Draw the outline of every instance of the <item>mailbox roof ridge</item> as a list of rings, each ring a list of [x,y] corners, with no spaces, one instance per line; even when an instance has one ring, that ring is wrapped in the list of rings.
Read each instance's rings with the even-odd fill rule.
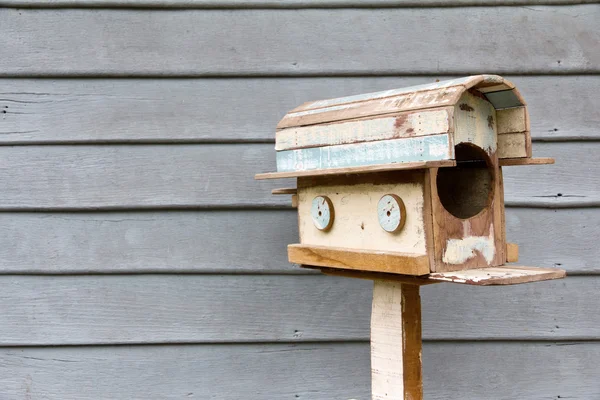
[[[471,89],[477,90],[483,95],[498,109],[525,106],[525,102],[513,83],[497,75],[486,75],[482,74],[395,89],[323,100],[307,102],[295,108],[287,113],[277,126],[278,130],[295,127],[313,125],[398,112],[426,109],[455,105],[464,92]]]

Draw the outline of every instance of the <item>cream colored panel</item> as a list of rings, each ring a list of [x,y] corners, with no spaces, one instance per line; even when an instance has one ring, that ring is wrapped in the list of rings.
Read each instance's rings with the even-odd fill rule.
[[[301,244],[372,250],[384,250],[426,255],[425,238],[423,216],[423,187],[421,183],[396,183],[379,185],[367,184],[331,186],[318,186],[298,189],[299,203],[298,207]],[[377,206],[380,198],[387,194],[395,194],[403,200],[406,208],[406,222],[403,228],[397,233],[389,233],[382,229],[378,219]],[[330,230],[326,232],[321,231],[314,226],[311,216],[311,208],[312,200],[317,196],[327,196],[332,202],[335,214],[335,220]]]

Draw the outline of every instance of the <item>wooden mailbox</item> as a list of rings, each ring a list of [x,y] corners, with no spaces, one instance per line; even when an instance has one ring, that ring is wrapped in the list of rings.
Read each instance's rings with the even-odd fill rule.
[[[512,83],[496,75],[478,75],[436,83],[374,93],[306,103],[289,112],[278,124],[276,136],[277,172],[258,174],[256,179],[297,178],[297,188],[275,190],[273,194],[291,194],[298,211],[300,243],[288,245],[289,261],[327,273],[375,280],[371,336],[372,337],[373,399],[420,398],[420,307],[418,285],[446,281],[479,285],[523,283],[564,277],[564,270],[504,265],[518,260],[518,245],[506,242],[504,198],[502,167],[554,163],[553,159],[532,158],[529,117],[526,103]]]

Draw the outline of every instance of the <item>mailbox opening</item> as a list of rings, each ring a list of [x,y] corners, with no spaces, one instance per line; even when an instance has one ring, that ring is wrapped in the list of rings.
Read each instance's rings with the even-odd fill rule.
[[[491,161],[485,151],[479,147],[470,143],[460,143],[455,148],[456,167],[439,169],[437,174],[436,183],[439,199],[444,208],[455,217],[462,219],[467,219],[475,216],[488,207],[493,197],[494,175]]]

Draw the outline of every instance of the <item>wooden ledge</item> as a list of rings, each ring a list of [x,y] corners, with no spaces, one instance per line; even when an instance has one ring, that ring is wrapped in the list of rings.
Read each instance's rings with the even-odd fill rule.
[[[427,278],[431,280],[484,286],[491,285],[509,285],[564,278],[567,275],[565,270],[550,268],[540,268],[516,266],[501,266],[499,267],[493,267],[441,273],[432,273]]]
[[[332,247],[318,246],[309,246],[298,244],[292,244],[288,246],[288,258],[290,263],[301,264],[320,267],[337,268],[348,270],[354,270],[400,274],[414,276],[425,275],[430,272],[428,256],[403,253],[359,250]]]
[[[385,171],[408,170],[449,167],[457,166],[455,160],[442,160],[440,161],[427,161],[396,163],[364,166],[340,168],[299,171],[263,173],[254,175],[256,180],[273,179],[301,177],[314,176],[334,175],[355,174],[367,173]]]
[[[506,285],[510,285],[543,281],[547,280],[560,279],[566,277],[566,271],[560,269],[548,268],[540,268],[516,266],[502,266],[433,274],[421,276],[414,276],[392,273],[387,273],[358,270],[301,265],[302,267],[314,269],[318,269],[323,273],[327,275],[370,280],[379,281],[391,281],[405,284],[421,286],[446,282],[479,286]]]
[[[272,195],[296,195],[297,193],[297,188],[278,188],[271,191]]]
[[[499,166],[511,166],[532,165],[541,165],[554,164],[555,160],[552,158],[507,158],[503,159],[499,159]]]

